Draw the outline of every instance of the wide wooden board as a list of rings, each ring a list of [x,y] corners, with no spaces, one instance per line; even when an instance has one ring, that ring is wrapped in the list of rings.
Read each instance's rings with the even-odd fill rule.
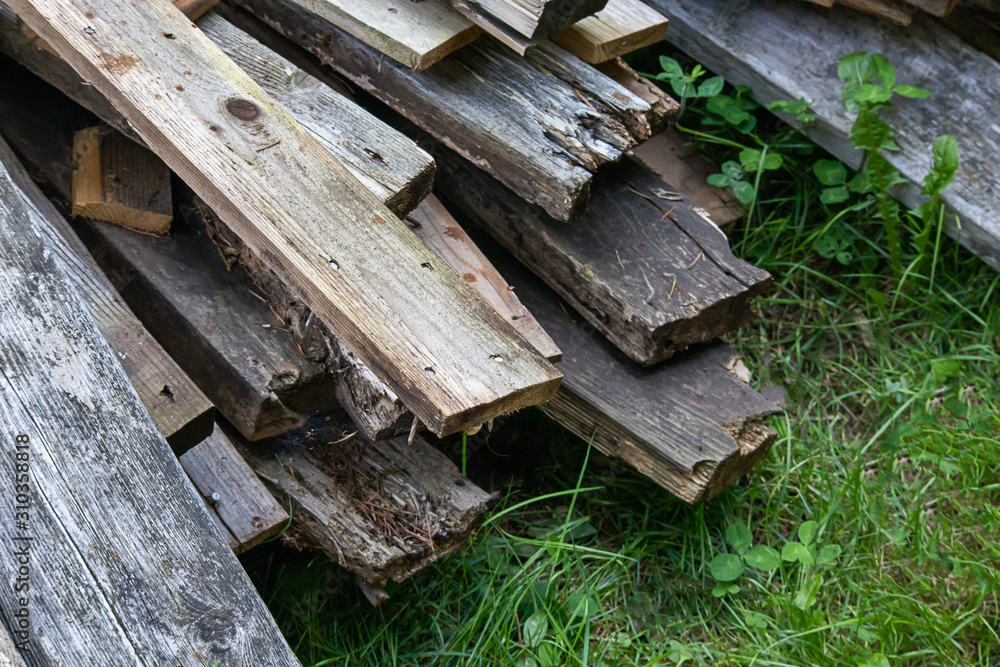
[[[146,142],[178,175],[185,179],[247,244],[298,293],[380,379],[387,383],[434,434],[444,434],[476,427],[495,416],[547,400],[559,386],[560,374],[462,280],[444,267],[376,197],[363,188],[333,156],[224,55],[221,50],[169,3],[124,2],[111,7],[95,0],[12,0],[13,9],[66,60],[114,103]]]
[[[639,0],[608,0],[606,7],[592,16],[585,18],[553,36],[554,42],[589,63],[603,63],[662,40],[668,28],[668,19]]]
[[[885,155],[912,183],[897,188],[898,197],[911,208],[922,203],[919,184],[929,170],[932,144],[942,134],[952,134],[957,140],[961,163],[955,181],[944,194],[944,203],[961,221],[959,230],[952,215],[946,216],[947,232],[992,266],[1000,269],[1000,178],[995,157],[1000,149],[1000,126],[995,121],[995,91],[1000,89],[1000,63],[970,47],[934,20],[918,15],[907,30],[884,30],[877,19],[848,11],[825,13],[804,3],[759,0],[733,13],[725,0],[646,0],[671,19],[670,40],[708,68],[726,77],[731,83],[750,85],[759,101],[767,103],[776,100],[811,100],[817,123],[803,130],[808,136],[853,168],[859,167],[863,154],[853,149],[848,135],[854,117],[843,106],[840,92],[842,80],[836,74],[837,64],[844,55],[861,51],[884,53],[895,67],[898,81],[931,90],[931,99],[899,99],[894,110],[885,116],[902,150]],[[754,48],[766,36],[768,49]]]

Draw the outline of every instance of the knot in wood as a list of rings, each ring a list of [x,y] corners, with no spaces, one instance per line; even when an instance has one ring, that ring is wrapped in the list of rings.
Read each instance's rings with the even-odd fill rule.
[[[226,108],[229,113],[235,117],[243,121],[251,121],[257,119],[260,115],[260,108],[253,102],[245,99],[235,98],[231,98],[226,101]]]

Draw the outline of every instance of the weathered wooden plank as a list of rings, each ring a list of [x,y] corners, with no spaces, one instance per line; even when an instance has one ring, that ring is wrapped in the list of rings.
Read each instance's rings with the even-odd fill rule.
[[[837,0],[836,4],[867,13],[900,26],[907,26],[911,24],[912,16],[916,11],[914,7],[903,0]]]
[[[569,225],[559,222],[505,189],[500,183],[444,147],[435,153],[441,175],[436,186],[443,197],[481,226],[583,314],[585,318],[631,358],[642,364],[655,364],[692,344],[709,341],[754,319],[753,298],[770,288],[770,275],[734,257],[724,234],[710,221],[696,213],[674,187],[632,158],[626,158],[601,177],[586,213]]]
[[[241,4],[364,89],[464,156],[491,173],[524,198],[542,206],[554,217],[566,221],[581,213],[586,203],[593,171],[601,164],[618,160],[624,151],[652,135],[649,104],[559,47],[545,42],[523,59],[492,38],[484,37],[425,72],[414,72],[394,62],[384,62],[379,53],[295,4],[279,0],[237,0]],[[240,26],[254,34],[256,29],[241,21]]]
[[[603,9],[609,0],[448,0],[457,7],[462,4],[474,7],[478,14],[488,18],[495,24],[508,26],[512,30],[532,40],[542,40]]]
[[[187,16],[191,21],[196,21],[213,8],[221,0],[172,0],[173,4]]]
[[[640,144],[650,141],[673,125],[677,118],[680,107],[676,101],[655,84],[640,76],[620,58],[595,65],[596,69],[649,104],[651,110],[647,116],[651,131],[651,137]]]
[[[413,2],[409,0],[289,0],[329,22],[361,41],[412,70],[422,70],[477,38],[483,31],[443,2],[432,0]]]
[[[445,268],[374,195],[365,190],[335,158],[288,115],[173,6],[168,4],[127,3],[113,7],[91,0],[11,0],[14,10],[119,108],[150,147],[206,200],[228,225],[296,291],[380,379],[387,383],[431,431],[440,435],[476,427],[495,416],[547,400],[558,387],[560,375],[463,281]]]
[[[737,374],[745,370],[735,350],[719,342],[694,347],[654,368],[644,368],[628,360],[577,313],[562,305],[557,295],[500,248],[476,236],[476,240],[505,277],[514,285],[522,300],[563,351],[564,382],[555,398],[539,407],[560,424],[607,455],[618,457],[688,503],[713,497],[752,469],[769,451],[776,433],[764,424],[764,418],[782,408],[753,389]]]
[[[146,233],[164,234],[169,231],[173,216],[173,208],[169,169],[152,153],[114,130],[105,131],[95,126],[78,131],[74,139],[73,162],[77,165],[73,175],[73,215],[93,218]]]
[[[241,553],[257,545],[281,531],[288,523],[289,515],[278,503],[235,449],[228,437],[216,426],[210,437],[180,457],[179,461],[195,487],[219,517],[227,532],[233,536],[236,542],[235,553]]]
[[[537,42],[519,33],[483,10],[475,0],[449,0],[452,7],[470,21],[478,26],[484,31],[519,55],[525,55],[530,51],[537,48]]]
[[[432,158],[411,140],[372,115],[346,97],[300,69],[213,11],[197,24],[225,53],[345,165],[358,180],[400,217],[414,208],[431,190],[435,168]]]
[[[214,410],[209,400],[145,329],[124,303],[67,222],[32,181],[5,141],[0,138],[0,161],[28,202],[35,226],[45,234],[49,245],[60,266],[80,297],[86,304],[102,335],[107,341],[157,427],[177,454],[182,453],[211,434]],[[7,122],[0,124],[0,131],[6,132],[11,125]],[[12,83],[8,77],[4,84]]]
[[[946,17],[943,22],[949,30],[973,47],[989,56],[995,60],[1000,62],[1000,2],[993,0],[967,0],[958,5],[955,10]]]
[[[25,663],[22,657],[10,635],[4,627],[0,626],[0,667],[25,667]]]
[[[290,437],[265,441],[250,447],[234,438],[237,448],[257,474],[285,504],[292,500],[293,528],[286,534],[297,546],[320,548],[335,562],[371,583],[380,584],[388,580],[402,581],[426,565],[460,547],[486,510],[489,495],[460,475],[454,463],[418,436],[408,445],[406,436],[374,443],[350,435],[354,427],[336,420],[309,428],[300,441]]]
[[[588,16],[552,37],[554,42],[587,62],[596,64],[608,61],[663,40],[668,27],[668,21],[663,15],[646,5],[640,0],[608,0],[606,7],[592,16]]]
[[[234,555],[218,535],[208,515],[91,318],[51,254],[20,193],[5,172],[0,170],[0,303],[4,326],[0,334],[0,422],[5,423],[0,442],[9,453],[0,464],[0,493],[13,500],[19,492],[27,494],[22,522],[4,522],[0,533],[7,544],[20,546],[24,554],[9,548],[0,560],[0,577],[14,583],[27,558],[31,589],[18,593],[12,585],[0,589],[0,615],[6,628],[18,627],[16,613],[29,606],[31,637],[21,654],[29,665],[112,665],[213,664],[216,660],[243,664],[298,665],[295,658]]]
[[[516,295],[439,200],[432,195],[420,204],[406,220],[414,225],[414,233],[439,257],[468,283],[550,361],[558,361],[561,357],[561,352],[531,314],[520,302]]]
[[[994,91],[1000,89],[1000,64],[968,46],[935,21],[919,16],[908,30],[883,30],[875,19],[850,12],[835,12],[820,19],[814,9],[803,3],[759,0],[733,15],[726,0],[648,0],[671,19],[670,40],[706,66],[735,83],[749,85],[760,102],[804,98],[811,101],[818,120],[803,132],[853,168],[859,167],[862,155],[852,147],[848,133],[854,118],[843,106],[836,69],[840,57],[858,51],[883,52],[896,69],[898,80],[933,91],[930,100],[902,99],[886,117],[902,150],[885,155],[913,183],[897,188],[898,197],[911,208],[922,202],[918,184],[929,170],[933,140],[945,133],[956,137],[962,164],[955,181],[944,194],[945,203],[961,220],[960,231],[948,215],[946,231],[989,264],[1000,269],[1000,184],[995,157],[1000,143],[1000,126],[991,121],[995,111]],[[763,35],[781,35],[780,39],[769,40],[769,49],[752,48]]]
[[[664,180],[674,185],[690,199],[693,204],[703,210],[716,224],[723,226],[742,216],[742,206],[729,189],[715,187],[708,184],[707,179],[710,175],[719,172],[718,168],[686,143],[684,135],[678,130],[671,128],[634,148],[632,153],[654,171]]]

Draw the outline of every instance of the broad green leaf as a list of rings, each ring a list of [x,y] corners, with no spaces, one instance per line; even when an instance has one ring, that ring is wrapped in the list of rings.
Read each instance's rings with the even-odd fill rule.
[[[766,629],[768,626],[767,617],[758,612],[748,612],[745,618],[746,624],[750,627],[761,629]]]
[[[664,56],[660,56],[659,60],[661,68],[668,79],[677,79],[683,77],[683,70],[679,63],[675,59]]]
[[[870,55],[870,63],[874,70],[874,74],[879,80],[885,88],[891,89],[895,85],[896,77],[895,69],[884,54],[878,53]]]
[[[778,551],[766,545],[758,544],[749,550],[744,556],[746,564],[757,569],[764,571],[770,571],[778,569],[781,563],[781,558]]]
[[[866,83],[861,85],[856,97],[857,101],[862,103],[869,102],[876,104],[889,101],[892,97],[892,91],[875,84]]]
[[[722,76],[717,76],[708,79],[701,83],[698,88],[698,97],[708,98],[720,94],[723,88],[725,82]]]
[[[812,565],[814,561],[811,555],[806,547],[800,543],[792,541],[785,544],[781,553],[783,560],[787,562],[794,562],[798,561],[804,565]]]
[[[707,184],[718,187],[729,187],[733,182],[731,178],[724,174],[719,173],[717,174],[712,174],[707,177]]]
[[[780,154],[771,152],[767,154],[764,158],[762,165],[765,170],[772,171],[778,169],[782,166],[783,162],[782,158]]]
[[[866,174],[862,172],[859,172],[847,182],[847,186],[850,191],[860,193],[867,191],[868,187],[868,179]]]
[[[815,575],[801,587],[794,598],[793,603],[796,607],[803,611],[813,606],[817,599],[819,591],[822,585],[823,579],[822,575]]]
[[[585,594],[575,594],[570,596],[567,602],[567,607],[569,615],[571,619],[579,615],[585,620],[598,611],[599,605],[597,601]]]
[[[670,79],[671,86],[675,94],[679,97],[684,98],[691,97],[695,90],[694,85],[683,81],[682,79]]]
[[[762,154],[760,150],[749,148],[744,148],[739,154],[740,165],[748,172],[755,172],[759,170]]]
[[[721,166],[721,171],[734,181],[743,180],[744,172],[741,166],[736,161],[726,161]]]
[[[936,359],[931,361],[931,370],[934,376],[936,385],[942,385],[950,379],[958,375],[962,367],[962,361],[954,359]]]
[[[821,192],[820,197],[821,202],[827,205],[841,203],[849,199],[850,195],[848,189],[844,186],[840,186],[838,187],[826,188]]]
[[[844,185],[847,180],[847,170],[844,164],[837,160],[828,160],[822,159],[813,164],[813,172],[822,184],[828,186],[833,186]]]
[[[851,81],[863,82],[867,80],[871,74],[871,58],[867,52],[857,52],[843,57],[838,65],[837,73],[839,78],[845,78]]]
[[[835,545],[826,545],[821,549],[817,560],[821,564],[834,564],[840,556],[842,552],[841,546],[833,544]]]
[[[561,664],[559,649],[551,643],[544,643],[537,648],[536,655],[538,661],[539,667],[555,667]]]
[[[738,554],[742,555],[750,546],[752,542],[752,535],[748,527],[740,522],[729,524],[726,531],[726,539],[729,544]]]
[[[731,582],[738,578],[744,571],[744,564],[740,557],[734,554],[718,554],[712,561],[710,566],[711,574],[716,581],[725,582]]]
[[[539,609],[528,618],[524,623],[523,632],[524,640],[531,646],[537,646],[544,638],[548,629],[548,622],[545,610]]]
[[[818,523],[814,520],[804,522],[799,528],[798,533],[800,542],[804,545],[807,546],[813,542],[818,532]]]
[[[753,201],[755,196],[754,187],[749,182],[741,181],[734,184],[733,189],[734,194],[741,203],[745,205],[750,205]]]
[[[936,140],[932,148],[933,160],[932,168],[925,179],[922,190],[922,194],[932,196],[939,196],[953,181],[959,165],[959,157],[957,143],[954,137],[950,135],[943,135]],[[937,211],[928,211],[932,214]]]
[[[908,85],[900,85],[892,89],[892,92],[908,98],[914,98],[925,99],[931,97],[931,92],[927,90]]]

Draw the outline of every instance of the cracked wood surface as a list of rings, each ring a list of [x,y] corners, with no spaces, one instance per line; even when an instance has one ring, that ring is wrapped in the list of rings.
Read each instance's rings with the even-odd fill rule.
[[[59,267],[19,190],[0,168],[0,307],[5,325],[0,333],[0,419],[5,425],[0,442],[11,455],[3,457],[0,494],[15,499],[19,483],[30,486],[30,528],[19,528],[13,520],[0,527],[6,544],[30,534],[31,575],[29,592],[32,633],[29,648],[20,653],[28,665],[203,665],[222,661],[235,664],[299,665],[243,569],[217,531],[205,509],[82,302]],[[7,630],[17,627],[13,613],[20,606],[13,585],[0,589],[0,616]],[[0,560],[0,576],[14,583],[20,564],[12,548]],[[30,472],[15,469],[18,433],[27,436]]]
[[[542,40],[601,10],[608,4],[608,0],[448,0],[457,6],[459,1],[475,8],[477,13],[490,19],[493,23],[503,25],[529,39]]]
[[[667,32],[668,21],[664,16],[639,0],[608,0],[606,7],[592,16],[588,16],[553,36],[553,41],[587,62],[595,64],[611,60],[662,40]]]
[[[442,196],[488,232],[546,282],[627,355],[641,364],[655,364],[692,344],[709,341],[756,318],[751,302],[771,286],[771,276],[732,255],[726,236],[713,223],[695,212],[691,204],[647,167],[629,156],[600,177],[587,212],[569,225],[553,219],[538,207],[523,201],[490,176],[443,147],[436,154],[440,176],[437,187]]]
[[[523,58],[490,37],[481,38],[426,71],[416,72],[380,57],[379,53],[315,15],[283,0],[238,0],[240,4],[320,58],[325,63],[497,178],[524,198],[538,204],[559,220],[568,220],[581,213],[588,199],[593,170],[603,164],[618,160],[625,151],[652,135],[651,117],[658,116],[649,103],[569,53],[551,43],[543,43]],[[257,32],[250,22],[239,21],[240,26]]]
[[[466,284],[439,261],[315,139],[302,128],[172,5],[123,0],[112,7],[94,0],[10,0],[14,9],[36,32],[120,109],[148,145],[204,198],[228,225],[327,322],[374,374],[388,384],[432,432],[440,435],[474,428],[495,416],[547,400],[558,387],[560,375]],[[492,355],[502,355],[506,363],[496,364]]]

